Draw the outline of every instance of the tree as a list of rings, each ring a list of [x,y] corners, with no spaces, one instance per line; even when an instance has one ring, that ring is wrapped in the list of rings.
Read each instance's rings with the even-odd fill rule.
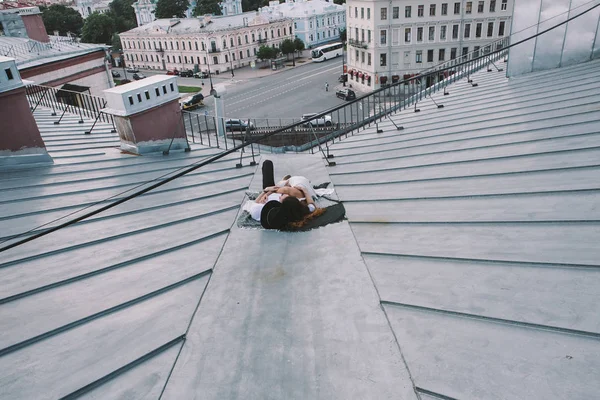
[[[292,53],[292,55],[295,51],[295,42],[290,39],[284,39],[281,44],[280,48],[282,53],[286,55],[287,56]]]
[[[345,0],[333,0],[334,3],[339,5],[343,5],[345,4]]]
[[[80,36],[84,21],[79,12],[69,7],[62,5],[55,4],[48,7],[40,7],[42,14],[42,19],[47,32],[51,34],[55,31],[58,31],[60,35],[65,35],[69,32]]]
[[[100,43],[110,45],[115,31],[115,25],[113,19],[106,14],[94,13],[86,18],[82,31],[82,42],[89,43]]]
[[[342,28],[341,30],[340,28],[340,32],[339,35],[340,39],[344,44],[347,40],[347,32],[346,28]]]
[[[186,10],[189,8],[189,0],[158,0],[155,11],[155,18],[170,18],[175,17],[180,18],[184,18]]]
[[[269,46],[263,45],[258,49],[256,56],[259,59],[265,62],[276,57],[278,53],[278,49],[273,48]]]
[[[301,52],[305,49],[305,45],[303,41],[299,38],[297,36],[294,40],[295,50],[300,53]]]
[[[222,15],[222,11],[220,6],[220,2],[217,0],[199,0],[196,5],[193,12],[195,16],[200,16],[208,14],[217,15]]]
[[[134,28],[137,26],[137,22],[135,14],[135,10],[133,9],[132,4],[137,0],[113,0],[109,5],[109,14],[114,21],[115,25],[116,32],[124,32]]]
[[[114,33],[111,40],[112,50],[113,51],[120,51],[122,50],[122,46],[120,38],[120,36],[118,33]]]

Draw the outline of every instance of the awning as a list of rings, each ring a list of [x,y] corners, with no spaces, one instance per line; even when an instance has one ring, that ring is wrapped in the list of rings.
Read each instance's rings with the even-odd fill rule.
[[[361,72],[359,72],[358,75],[359,78],[363,78],[363,73]]]

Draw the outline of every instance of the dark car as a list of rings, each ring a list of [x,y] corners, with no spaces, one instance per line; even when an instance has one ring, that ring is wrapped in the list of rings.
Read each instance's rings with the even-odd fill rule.
[[[342,89],[337,91],[336,92],[336,96],[345,100],[352,100],[356,99],[356,95],[355,92],[349,89]]]
[[[348,80],[347,74],[343,74],[338,78],[338,82],[343,83],[343,82],[347,82]]]
[[[243,120],[237,119],[229,119],[225,121],[225,127],[227,131],[245,131],[249,127],[250,130],[254,130],[255,128],[254,124],[251,121],[249,125],[248,126],[248,122]]]
[[[194,95],[191,99],[183,104],[182,109],[188,111],[190,111],[200,107],[205,106],[204,105],[203,101],[204,97],[201,93],[197,93],[199,94]]]
[[[196,78],[203,79],[209,78],[209,73],[205,71],[201,71],[203,72],[198,72],[194,74],[195,79]]]
[[[114,70],[111,71],[112,77],[119,77],[121,76],[119,72]]]
[[[180,77],[192,77],[194,76],[194,72],[191,70],[185,70],[180,72]]]
[[[140,71],[136,68],[131,67],[127,69],[127,72],[133,73],[137,73]]]
[[[146,76],[140,73],[134,73],[133,75],[133,79],[136,80],[140,80],[146,78]]]

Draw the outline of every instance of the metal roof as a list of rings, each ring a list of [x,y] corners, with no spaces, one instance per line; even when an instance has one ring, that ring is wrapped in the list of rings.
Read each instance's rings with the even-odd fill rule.
[[[463,80],[449,87],[450,95],[436,94],[441,110],[426,101],[419,104],[420,114],[407,109],[391,118],[405,128],[398,132],[388,120],[360,132],[329,147],[338,165],[326,168],[318,155],[261,154],[274,160],[276,177],[289,173],[306,175],[316,182],[330,181],[347,209],[348,220],[308,232],[284,233],[237,227],[236,220],[246,189],[260,189],[261,171],[254,167],[234,168],[240,157],[230,156],[102,214],[0,254],[0,399],[53,399],[71,395],[87,398],[238,399],[324,398],[355,399],[499,399],[503,398],[594,399],[600,389],[599,246],[600,81],[600,62],[596,61],[508,80],[502,73],[482,71],[471,76],[477,88]],[[117,137],[104,125],[98,134],[84,135],[76,116],[57,126],[47,110],[35,111],[54,166],[0,172],[0,230],[5,238],[35,227],[132,188],[219,151],[195,145],[192,152],[138,157],[119,153]]]

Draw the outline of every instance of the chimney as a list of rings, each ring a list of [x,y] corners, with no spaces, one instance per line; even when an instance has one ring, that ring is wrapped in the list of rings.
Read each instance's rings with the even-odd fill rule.
[[[19,15],[20,15],[26,30],[27,36],[31,39],[46,43],[50,41],[49,37],[47,33],[42,19],[42,15],[38,7],[26,7],[19,9]]]
[[[29,103],[26,97],[26,91],[16,66],[14,59],[0,56],[0,167],[7,166],[37,163],[51,163],[52,161],[46,150],[45,145],[30,109]]]
[[[115,124],[121,140],[121,149],[135,154],[143,154],[168,150],[189,149],[182,118],[179,102],[179,94],[176,76],[157,75],[116,87],[104,91],[108,106],[103,111],[114,116]]]

